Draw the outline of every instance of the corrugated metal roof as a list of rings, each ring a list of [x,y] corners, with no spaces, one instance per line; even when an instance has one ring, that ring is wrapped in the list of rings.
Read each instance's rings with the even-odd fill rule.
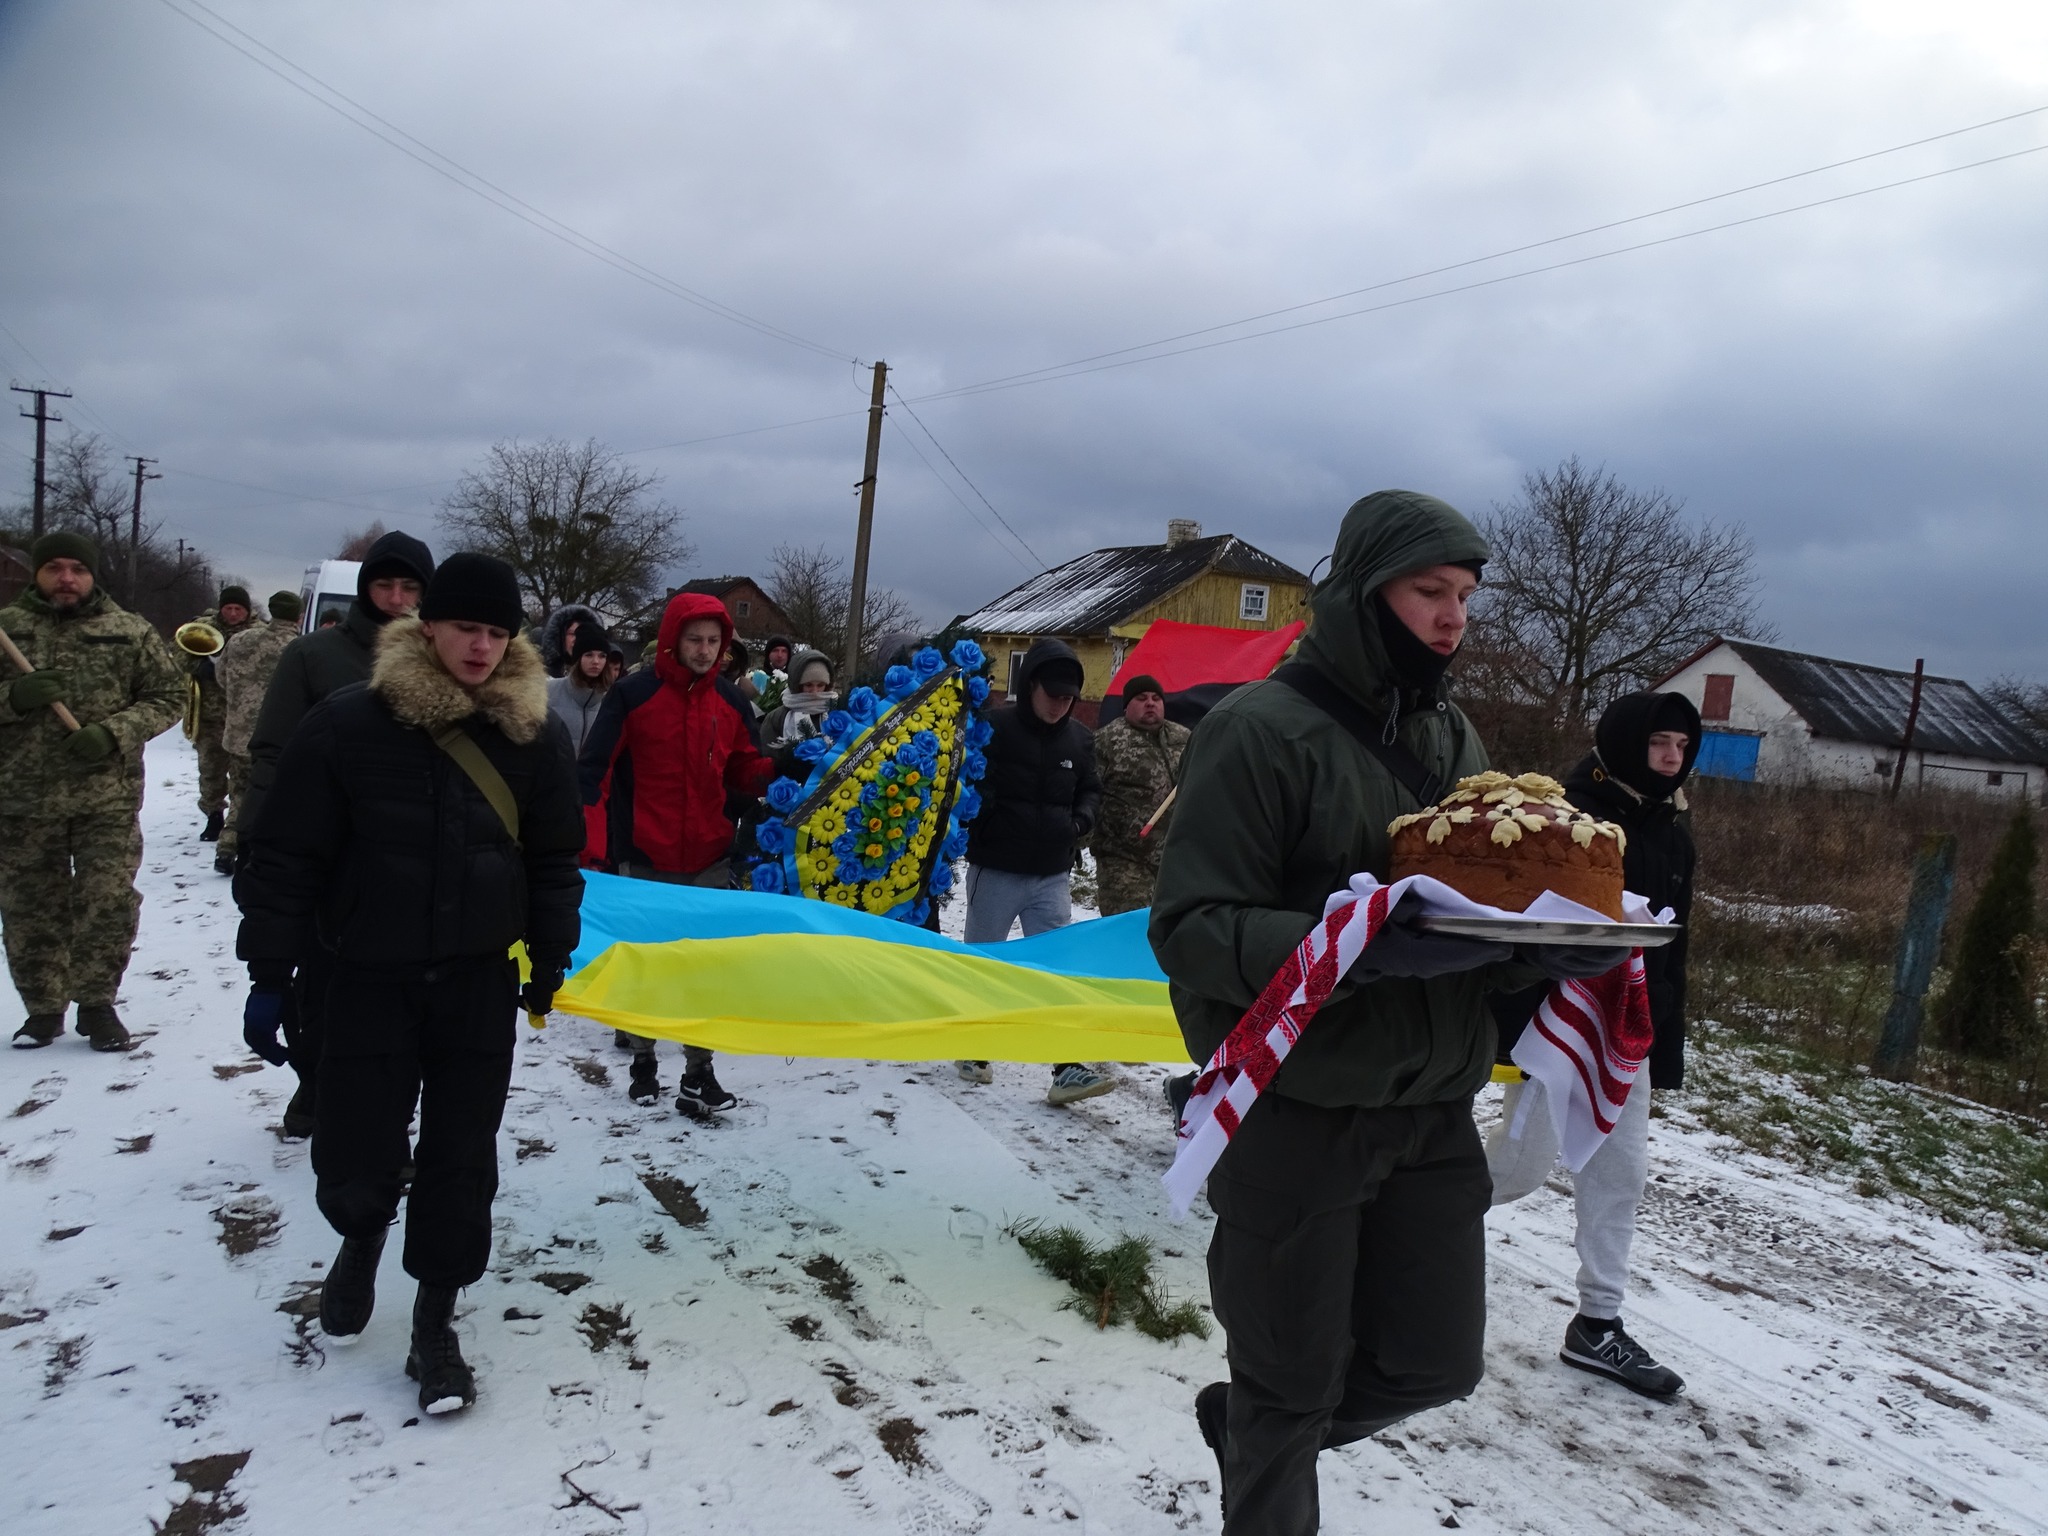
[[[1900,744],[1911,703],[1913,673],[1809,655],[1743,641],[1726,641],[1804,719],[1816,736],[1896,748]],[[1920,711],[1914,734],[1913,748],[1990,760],[2034,763],[2048,761],[2048,755],[1964,680],[1931,676],[1924,677]]]
[[[980,634],[1073,635],[1103,633],[1210,570],[1257,580],[1310,584],[1307,577],[1231,534],[1186,541],[1178,546],[1152,545],[1099,549],[1035,576],[957,623]]]

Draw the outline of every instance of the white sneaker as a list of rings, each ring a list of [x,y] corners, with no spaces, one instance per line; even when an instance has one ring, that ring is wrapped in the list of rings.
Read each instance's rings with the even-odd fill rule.
[[[1056,1106],[1062,1106],[1110,1092],[1115,1085],[1112,1078],[1081,1065],[1067,1065],[1055,1072],[1047,1095],[1047,1103]]]
[[[993,1074],[989,1061],[961,1060],[956,1063],[956,1071],[960,1079],[971,1084],[985,1086],[993,1083]]]

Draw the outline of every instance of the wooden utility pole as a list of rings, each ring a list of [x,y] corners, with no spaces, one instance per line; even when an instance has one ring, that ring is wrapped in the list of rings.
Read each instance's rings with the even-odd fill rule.
[[[128,456],[135,465],[133,498],[131,509],[131,539],[127,560],[127,599],[131,610],[135,607],[139,582],[140,515],[144,480],[163,479],[161,473],[146,473],[146,466],[157,460],[140,456]]]
[[[1924,678],[1924,658],[1916,659],[1910,705],[1890,793],[1894,800],[1900,791],[1905,773],[1907,757],[1912,748],[1921,707]]]
[[[72,398],[71,392],[38,386],[10,385],[11,392],[34,395],[34,410],[23,409],[19,414],[36,422],[32,511],[32,537],[39,537],[45,532],[46,482],[46,428],[51,421],[60,422],[63,418],[49,412],[46,401],[50,398]]]
[[[886,363],[878,361],[874,366],[863,480],[859,483],[859,505],[857,533],[846,634],[845,660],[840,688],[842,696],[854,685],[858,671],[868,579],[869,553],[887,371]]]
[[[1917,859],[1896,960],[1892,996],[1873,1063],[1875,1074],[1893,1080],[1909,1080],[1914,1072],[1927,990],[1931,982],[1955,879],[1957,839],[1953,833],[1927,833]]]

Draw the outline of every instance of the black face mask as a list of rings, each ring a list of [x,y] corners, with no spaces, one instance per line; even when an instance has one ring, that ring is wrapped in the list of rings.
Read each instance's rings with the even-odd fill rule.
[[[1439,653],[1416,636],[1391,608],[1379,592],[1374,591],[1372,601],[1375,621],[1395,679],[1403,691],[1434,696],[1453,657]]]

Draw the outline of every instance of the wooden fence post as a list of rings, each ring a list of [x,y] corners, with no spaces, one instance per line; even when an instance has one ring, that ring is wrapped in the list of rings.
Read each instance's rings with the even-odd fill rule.
[[[1929,833],[1924,837],[1916,864],[1896,960],[1892,994],[1872,1068],[1878,1075],[1894,1080],[1910,1080],[1915,1068],[1926,995],[1938,954],[1955,878],[1957,839],[1953,833]]]

